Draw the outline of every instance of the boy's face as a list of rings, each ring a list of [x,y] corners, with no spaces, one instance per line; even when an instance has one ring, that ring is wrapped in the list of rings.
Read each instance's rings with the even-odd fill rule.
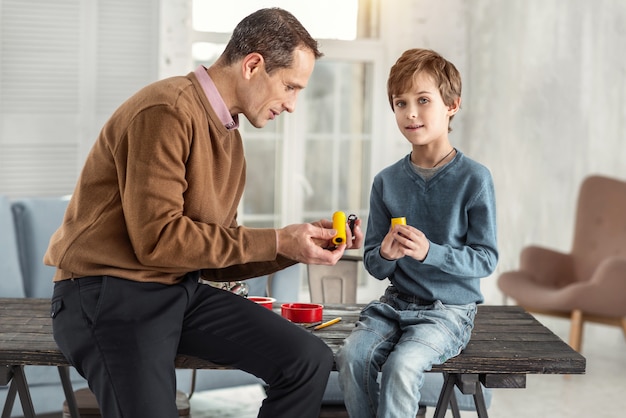
[[[438,88],[431,76],[425,73],[421,73],[416,76],[411,90],[392,96],[393,108],[397,124],[401,132],[411,144],[420,146],[442,141],[447,141],[448,136],[449,118],[458,111],[460,104],[460,97],[450,107],[444,103]]]

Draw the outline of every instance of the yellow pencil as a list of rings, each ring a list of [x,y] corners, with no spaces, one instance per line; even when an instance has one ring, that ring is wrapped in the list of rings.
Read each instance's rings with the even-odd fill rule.
[[[314,326],[314,330],[318,330],[329,326],[334,324],[338,322],[343,318],[339,317],[338,317],[333,319],[316,326],[315,328]]]

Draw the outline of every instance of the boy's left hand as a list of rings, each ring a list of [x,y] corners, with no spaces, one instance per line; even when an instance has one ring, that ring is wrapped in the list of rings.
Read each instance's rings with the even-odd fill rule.
[[[385,237],[382,242],[380,251],[382,256],[387,259],[392,260],[398,259],[407,256],[411,257],[419,261],[423,261],[428,253],[430,243],[423,232],[409,225],[396,225]]]

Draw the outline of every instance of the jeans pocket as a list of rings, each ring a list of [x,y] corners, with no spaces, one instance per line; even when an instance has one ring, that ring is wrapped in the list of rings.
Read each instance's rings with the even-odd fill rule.
[[[465,347],[469,341],[474,325],[474,320],[476,312],[476,304],[472,303],[473,304],[455,306],[459,310],[459,314],[457,317],[459,322],[461,333],[459,336]]]
[[[50,316],[52,319],[56,318],[59,313],[64,309],[64,297],[73,291],[74,288],[72,280],[64,280],[59,282],[55,282],[53,288],[53,292],[51,300],[50,311]]]
[[[442,305],[442,313],[445,317],[447,323],[446,327],[455,341],[457,341],[458,346],[452,349],[456,351],[453,355],[458,354],[467,344],[471,338],[471,334],[474,324],[474,318],[476,310],[476,305],[472,303],[473,304],[461,305]]]
[[[53,320],[57,315],[63,308],[63,301],[62,297],[58,297],[51,300],[50,315],[50,316]]]

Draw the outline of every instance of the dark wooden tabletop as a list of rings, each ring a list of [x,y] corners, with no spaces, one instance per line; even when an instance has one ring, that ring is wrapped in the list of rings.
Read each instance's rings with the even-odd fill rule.
[[[434,366],[432,371],[466,374],[585,374],[586,359],[520,307],[480,305],[478,311],[471,340],[467,347],[461,354],[441,365]],[[0,365],[67,365],[66,361],[53,341],[49,299],[0,298]],[[325,305],[324,310],[324,320],[342,317],[341,322],[317,331],[310,331],[322,339],[336,352],[354,326],[363,305]],[[181,368],[221,368],[211,363],[195,358],[179,356],[175,364]]]

